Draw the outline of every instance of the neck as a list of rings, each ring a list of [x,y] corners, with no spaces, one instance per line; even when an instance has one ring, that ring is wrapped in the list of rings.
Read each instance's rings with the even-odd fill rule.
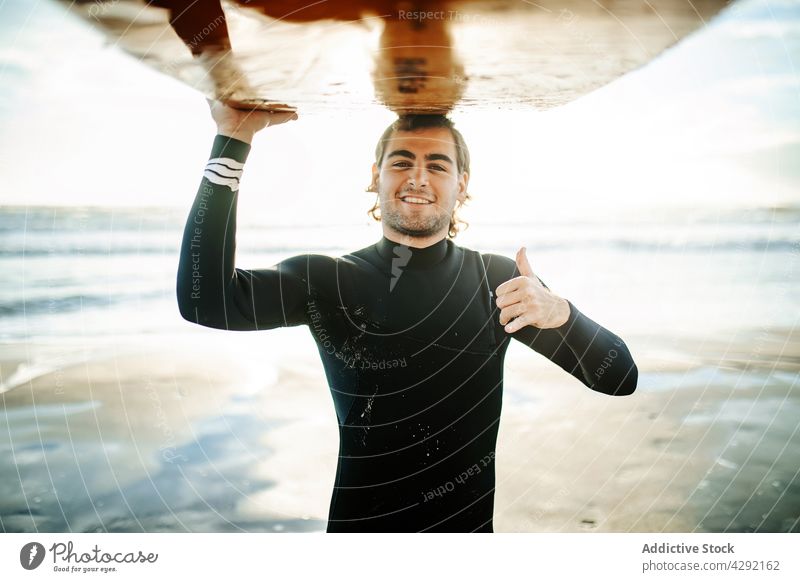
[[[421,246],[418,237],[412,237],[409,244],[389,239],[385,234],[376,245],[376,249],[383,259],[392,265],[410,268],[431,268],[441,263],[454,248],[453,243],[448,239],[441,237],[435,242],[427,246]]]
[[[383,232],[383,236],[393,242],[402,245],[414,248],[426,248],[435,244],[446,238],[446,232],[444,231],[428,236],[414,236],[401,233],[393,229],[384,227]]]

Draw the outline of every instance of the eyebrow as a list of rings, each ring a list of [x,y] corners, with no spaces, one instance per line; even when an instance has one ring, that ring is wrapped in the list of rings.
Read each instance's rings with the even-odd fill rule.
[[[452,159],[448,156],[444,154],[436,153],[432,153],[425,156],[426,161],[439,160],[445,161],[453,165],[455,165]],[[416,156],[411,152],[407,150],[395,150],[390,153],[387,157],[387,159],[396,156],[406,157],[416,161]]]

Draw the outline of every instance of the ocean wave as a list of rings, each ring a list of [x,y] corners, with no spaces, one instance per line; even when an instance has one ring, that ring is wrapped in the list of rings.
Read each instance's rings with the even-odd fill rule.
[[[83,310],[93,310],[99,308],[136,301],[147,301],[164,298],[165,290],[131,294],[118,294],[120,293],[98,295],[84,294],[74,294],[59,296],[42,297],[31,299],[23,299],[0,302],[0,318],[22,316],[36,316],[44,314],[59,314]]]

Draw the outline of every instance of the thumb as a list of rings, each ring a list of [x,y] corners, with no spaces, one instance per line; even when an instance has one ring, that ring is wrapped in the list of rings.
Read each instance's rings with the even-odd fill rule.
[[[520,274],[526,276],[531,277],[535,276],[526,255],[526,251],[525,247],[521,247],[516,256],[516,262],[518,270]]]

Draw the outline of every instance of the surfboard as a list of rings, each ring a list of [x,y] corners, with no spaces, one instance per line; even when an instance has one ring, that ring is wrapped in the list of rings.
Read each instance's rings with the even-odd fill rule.
[[[299,2],[280,0],[53,0],[106,35],[109,41],[148,66],[190,85],[210,98],[220,99],[236,107],[272,110],[321,110],[354,111],[380,103],[396,112],[447,112],[457,108],[544,110],[570,102],[643,65],[708,22],[727,4],[727,0],[484,0],[431,1],[383,0],[314,0]]]

